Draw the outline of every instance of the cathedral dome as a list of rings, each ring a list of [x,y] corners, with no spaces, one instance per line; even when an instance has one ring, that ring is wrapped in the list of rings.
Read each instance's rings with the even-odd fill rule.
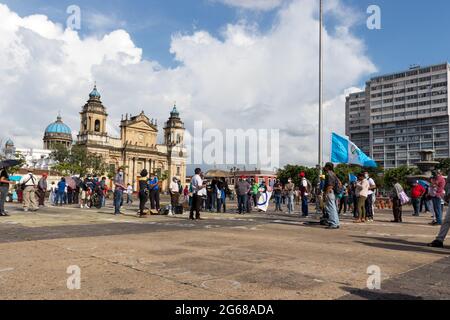
[[[93,90],[92,91],[89,95],[90,98],[93,99],[100,99],[101,97],[101,96],[97,89],[96,85],[95,85]]]
[[[63,134],[72,135],[72,131],[69,126],[68,126],[62,122],[62,120],[60,116],[58,116],[57,121],[51,124],[46,128],[45,133],[46,134]]]
[[[58,116],[56,121],[48,126],[47,127],[44,134],[44,149],[50,149],[54,148],[57,144],[61,144],[67,147],[71,146],[73,141],[72,138],[72,131],[69,126],[63,123],[62,118]]]
[[[10,139],[9,138],[6,142],[5,146],[8,147],[13,147],[14,146],[14,142]]]

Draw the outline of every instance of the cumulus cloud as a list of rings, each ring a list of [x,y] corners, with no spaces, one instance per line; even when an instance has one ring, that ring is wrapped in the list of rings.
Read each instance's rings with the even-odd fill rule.
[[[264,11],[268,10],[272,10],[278,7],[282,4],[283,0],[217,0],[227,5],[247,9],[261,10]]]
[[[152,118],[158,119],[160,124],[166,120],[172,104],[175,100],[188,129],[192,128],[194,120],[203,120],[205,128],[249,128],[280,129],[280,159],[282,164],[291,163],[315,164],[317,151],[318,43],[317,3],[307,0],[297,0],[279,8],[276,21],[270,30],[263,33],[251,22],[243,21],[225,26],[220,37],[215,37],[205,29],[188,34],[173,34],[170,50],[180,65],[175,68],[163,68],[156,62],[142,59],[142,50],[135,45],[127,31],[119,29],[100,37],[96,36],[81,38],[77,32],[66,29],[41,15],[22,17],[0,4],[0,97],[0,111],[2,115],[2,136],[13,138],[18,146],[41,147],[44,128],[53,121],[60,109],[66,123],[76,132],[79,126],[79,112],[96,80],[109,116],[109,126],[116,135],[121,114],[130,113],[135,114],[143,110]],[[365,53],[364,43],[350,33],[347,20],[343,17],[340,2],[336,0],[329,13],[337,12],[336,19],[345,27],[343,32],[325,32],[325,116],[327,135],[334,131],[344,133],[345,90],[376,69]]]

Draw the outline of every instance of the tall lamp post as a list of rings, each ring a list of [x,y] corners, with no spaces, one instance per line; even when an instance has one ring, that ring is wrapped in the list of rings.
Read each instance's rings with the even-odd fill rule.
[[[319,148],[318,155],[319,175],[320,176],[322,172],[323,160],[323,33],[323,0],[319,0],[320,2],[319,15],[320,26],[319,33]]]

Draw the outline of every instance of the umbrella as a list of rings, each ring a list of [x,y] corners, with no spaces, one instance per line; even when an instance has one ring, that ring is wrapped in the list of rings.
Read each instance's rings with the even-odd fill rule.
[[[417,182],[425,188],[430,186],[430,183],[424,180],[420,180]]]
[[[67,186],[71,188],[71,189],[75,189],[77,185],[76,181],[71,177],[65,177],[65,179]]]
[[[7,168],[19,165],[21,164],[21,162],[17,160],[5,160],[0,162],[0,168]]]

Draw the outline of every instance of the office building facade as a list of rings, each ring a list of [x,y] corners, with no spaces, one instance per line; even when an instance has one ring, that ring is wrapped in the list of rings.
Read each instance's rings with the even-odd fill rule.
[[[450,158],[450,150],[449,146],[450,136],[449,123],[450,115],[448,105],[448,84],[450,65],[446,63],[424,67],[411,67],[408,71],[374,77],[366,83],[366,88],[364,92],[354,93],[347,97],[346,106],[346,131],[348,136],[364,151],[385,168],[395,168],[403,165],[414,166],[420,159],[419,151],[433,149],[437,158]]]

